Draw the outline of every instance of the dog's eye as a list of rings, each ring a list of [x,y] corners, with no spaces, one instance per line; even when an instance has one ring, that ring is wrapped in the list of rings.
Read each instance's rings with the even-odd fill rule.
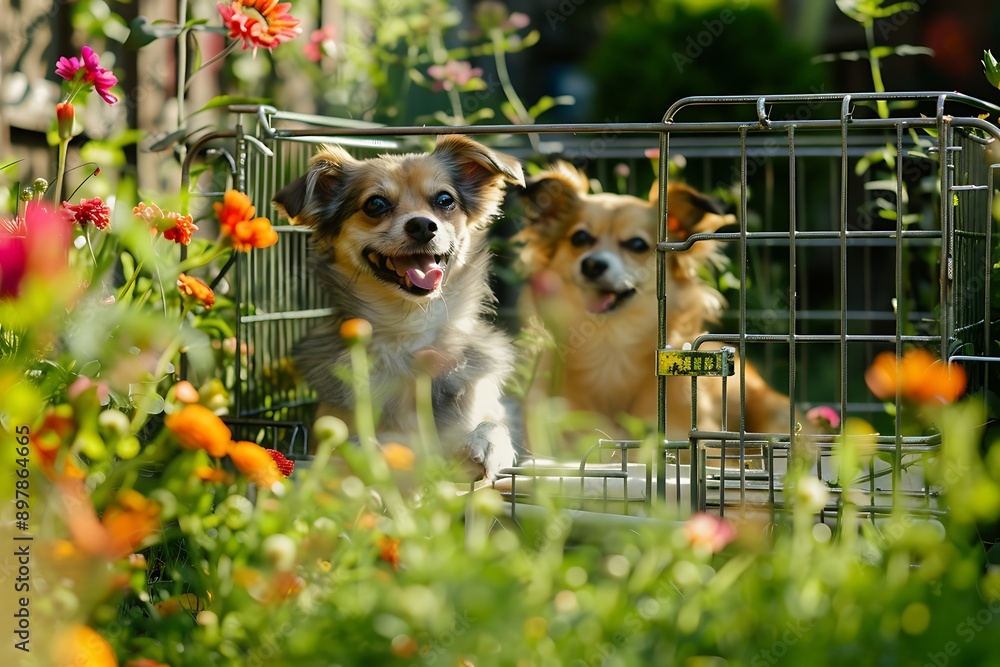
[[[387,212],[391,207],[389,201],[384,197],[376,195],[371,197],[363,203],[362,209],[365,214],[371,217],[377,217]]]
[[[649,244],[641,237],[634,237],[620,243],[621,247],[633,253],[642,253],[648,251],[650,248]]]
[[[451,194],[444,192],[440,192],[435,198],[434,202],[436,206],[445,209],[452,209],[455,205],[455,201]]]
[[[583,247],[592,245],[596,240],[589,232],[581,229],[572,234],[569,239],[571,244],[575,247]]]

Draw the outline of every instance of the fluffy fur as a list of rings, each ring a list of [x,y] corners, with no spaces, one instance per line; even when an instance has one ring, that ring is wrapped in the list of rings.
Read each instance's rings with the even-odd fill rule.
[[[605,415],[610,429],[625,414],[640,418],[649,426],[654,426],[657,412],[657,386],[654,357],[657,346],[657,316],[655,250],[658,220],[656,186],[648,200],[617,194],[591,194],[586,175],[562,161],[529,181],[523,196],[526,226],[519,236],[524,243],[521,259],[529,279],[530,312],[539,315],[556,343],[542,367],[549,384],[534,391],[563,397],[571,408]],[[693,341],[721,312],[724,297],[698,277],[700,267],[724,260],[718,242],[700,241],[685,251],[667,253],[668,344],[676,350]],[[695,233],[714,231],[735,221],[720,212],[710,199],[685,185],[671,183],[668,189],[668,227],[671,240],[682,240]],[[748,363],[746,370],[747,432],[789,432],[789,399],[772,390]],[[667,438],[686,441],[691,423],[691,378],[671,377],[667,379]],[[721,429],[722,398],[721,379],[699,379],[699,430]],[[740,426],[738,373],[728,392],[730,431]]]
[[[273,203],[295,223],[311,227],[317,280],[330,299],[334,314],[300,341],[295,350],[296,366],[321,400],[320,414],[334,414],[352,423],[354,400],[352,389],[337,370],[350,367],[349,351],[339,333],[343,321],[360,317],[372,323],[373,335],[370,344],[372,393],[378,416],[379,439],[406,437],[417,432],[415,385],[420,374],[430,374],[434,416],[442,444],[474,465],[478,474],[490,477],[513,462],[514,454],[501,401],[501,390],[512,364],[511,341],[485,320],[494,305],[488,281],[490,259],[485,230],[499,209],[506,183],[524,184],[522,169],[515,159],[495,152],[461,135],[441,136],[433,153],[383,156],[359,161],[337,146],[326,146],[313,158],[308,173],[276,193]]]

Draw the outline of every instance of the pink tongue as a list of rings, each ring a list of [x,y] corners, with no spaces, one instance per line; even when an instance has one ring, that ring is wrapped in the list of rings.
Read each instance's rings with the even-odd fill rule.
[[[433,291],[439,287],[443,279],[444,272],[440,265],[436,263],[431,255],[421,254],[394,258],[394,262],[397,274],[406,275],[414,285],[424,290]]]
[[[597,301],[588,304],[588,310],[593,313],[602,313],[607,311],[614,303],[616,296],[614,293],[606,293],[601,295]]]
[[[417,268],[407,269],[407,275],[412,283],[416,286],[429,291],[437,289],[441,283],[444,274],[443,270],[436,265],[424,272]]]

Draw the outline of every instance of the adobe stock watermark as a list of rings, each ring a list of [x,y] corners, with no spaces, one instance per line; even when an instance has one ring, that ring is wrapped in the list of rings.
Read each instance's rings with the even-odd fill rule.
[[[559,24],[567,21],[586,0],[561,0],[555,11],[551,9],[545,11],[545,17],[548,22],[550,29],[554,30]]]
[[[967,616],[956,624],[954,631],[955,640],[950,640],[944,643],[941,651],[927,653],[927,661],[923,663],[923,667],[947,667],[952,661],[960,656],[963,648],[973,642],[976,637],[990,626],[1000,612],[1000,600],[992,600],[980,609],[975,614]],[[963,664],[957,661],[953,664]]]
[[[765,667],[778,664],[788,654],[790,649],[800,642],[810,631],[813,627],[813,623],[805,623],[800,620],[789,620],[785,624],[782,632],[772,645],[760,651],[752,657],[750,663],[751,667]]]
[[[897,12],[887,17],[877,19],[874,24],[878,29],[883,39],[884,39],[901,28],[913,17],[928,0],[911,0],[910,2],[904,3],[899,3],[905,7]]]
[[[732,8],[728,7],[720,12],[716,18],[702,20],[703,29],[694,35],[689,35],[684,45],[683,51],[674,51],[671,56],[678,73],[683,73],[685,68],[705,53],[725,31],[726,27],[735,22],[738,18],[736,12],[747,8],[750,4],[749,0],[739,0]]]

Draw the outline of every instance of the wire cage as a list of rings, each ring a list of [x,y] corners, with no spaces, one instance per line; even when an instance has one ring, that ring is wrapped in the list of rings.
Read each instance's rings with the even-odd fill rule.
[[[509,500],[512,516],[531,511],[538,494],[560,498],[570,509],[635,521],[668,507],[682,516],[693,511],[781,511],[789,457],[804,447],[812,454],[810,471],[833,491],[826,511],[832,516],[846,487],[865,496],[860,509],[876,517],[898,506],[929,515],[945,511],[923,473],[938,451],[940,436],[908,434],[909,405],[876,400],[865,386],[864,371],[878,353],[923,347],[967,371],[969,392],[990,393],[996,368],[992,326],[994,147],[1000,131],[978,115],[1000,109],[955,93],[888,93],[685,98],[671,107],[659,123],[395,128],[281,112],[269,107],[233,107],[235,130],[208,135],[192,150],[192,156],[220,150],[228,155],[233,184],[248,193],[259,211],[268,211],[273,193],[303,172],[318,143],[338,143],[359,157],[424,149],[432,135],[459,131],[489,141],[499,150],[527,159],[549,152],[585,165],[589,175],[607,185],[624,172],[626,190],[643,194],[658,175],[661,211],[657,250],[658,296],[659,349],[650,351],[650,372],[659,374],[659,416],[656,435],[644,442],[601,440],[582,460],[561,464],[524,459],[505,473],[497,485]],[[308,458],[307,437],[315,405],[313,394],[299,380],[290,361],[293,344],[330,312],[307,267],[309,230],[278,224],[279,244],[239,258],[230,282],[238,305],[235,325],[239,365],[233,382],[234,408],[230,422],[237,436],[281,449],[292,457]],[[703,377],[714,375],[746,405],[737,357],[750,360],[772,386],[788,396],[788,429],[775,433],[749,433],[742,414],[723,414],[719,431],[700,430],[693,414],[686,441],[667,441],[666,380],[671,374],[690,376],[694,403]],[[730,301],[722,322],[682,351],[666,349],[670,292],[663,287],[668,255],[706,241],[723,241],[732,265],[714,277]],[[737,226],[668,242],[665,187],[677,178],[728,201]],[[874,426],[876,454],[860,478],[840,481],[833,461],[842,427],[822,434],[803,428],[803,414],[815,406],[830,406],[841,419],[858,416]],[[658,174],[650,168],[649,151],[659,149]],[[501,295],[501,309],[512,305]]]

